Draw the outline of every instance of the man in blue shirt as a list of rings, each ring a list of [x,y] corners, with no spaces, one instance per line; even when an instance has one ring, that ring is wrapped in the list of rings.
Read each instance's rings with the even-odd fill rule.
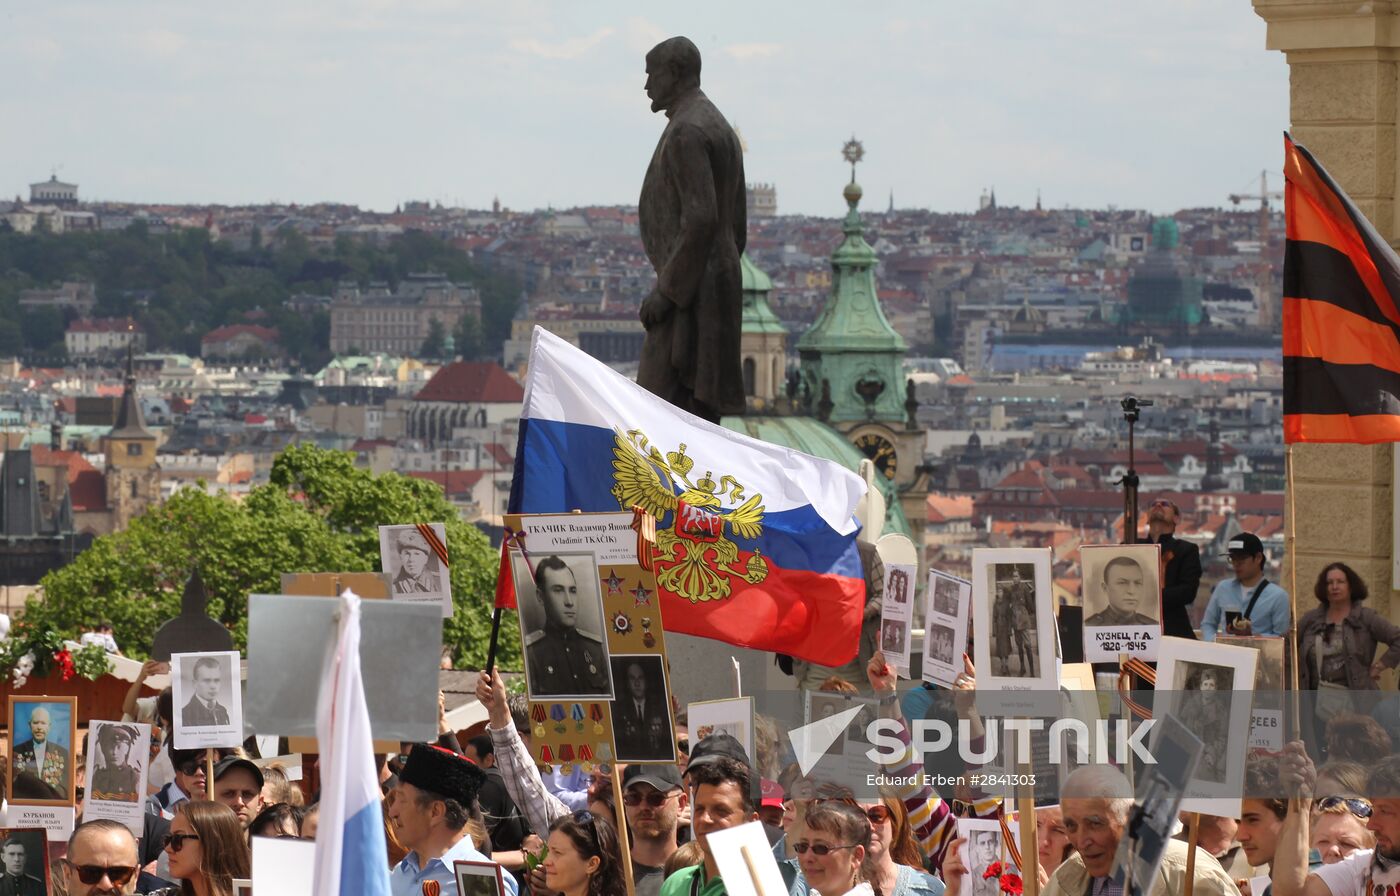
[[[439,882],[441,896],[458,896],[453,864],[458,860],[491,861],[477,849],[465,830],[469,811],[486,776],[482,770],[464,757],[435,746],[417,744],[413,748],[400,775],[389,814],[399,841],[410,852],[391,872],[392,896],[420,896],[424,880]],[[517,896],[518,888],[513,875],[502,872],[507,896]]]
[[[1218,634],[1231,635],[1284,636],[1290,627],[1290,604],[1287,591],[1264,578],[1263,569],[1266,559],[1260,538],[1250,533],[1240,533],[1228,541],[1227,555],[1236,577],[1219,582],[1213,591],[1202,621],[1202,636],[1205,641],[1215,641]],[[1226,616],[1236,613],[1238,618]],[[1226,624],[1233,618],[1233,624]]]

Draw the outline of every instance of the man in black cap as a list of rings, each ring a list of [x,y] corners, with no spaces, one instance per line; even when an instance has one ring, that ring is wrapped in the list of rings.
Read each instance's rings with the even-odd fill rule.
[[[756,812],[761,796],[761,778],[753,769],[746,750],[738,739],[726,733],[716,733],[701,739],[692,750],[684,774],[684,778],[692,804],[695,800],[697,779],[692,776],[692,771],[726,759],[748,769],[747,793]],[[785,835],[780,827],[764,823],[764,829],[769,841],[774,847],[775,857],[781,860],[785,852],[783,842]]]
[[[486,775],[480,768],[462,756],[436,746],[415,744],[401,773],[388,813],[399,841],[410,852],[391,872],[391,890],[394,896],[419,896],[423,891],[423,881],[432,880],[439,884],[441,896],[459,896],[453,867],[456,861],[490,862],[489,858],[478,851],[464,829]],[[509,896],[517,896],[518,888],[513,876],[504,873],[503,880]]]
[[[636,896],[658,896],[663,879],[665,862],[677,849],[678,818],[687,801],[677,766],[673,763],[631,764],[624,769],[622,781],[624,810],[632,835],[631,853]]]
[[[140,798],[139,769],[132,761],[132,749],[138,739],[138,731],[134,726],[126,724],[103,724],[97,733],[99,752],[103,762],[102,766],[94,771],[89,793],[93,799],[127,802],[137,802]]]
[[[1203,640],[1214,641],[1218,633],[1228,635],[1284,636],[1292,623],[1289,596],[1283,588],[1268,581],[1263,572],[1267,560],[1261,540],[1253,533],[1239,533],[1228,541],[1226,555],[1235,573],[1233,578],[1223,580],[1215,586],[1203,617],[1201,629]]]
[[[690,798],[692,831],[703,852],[703,864],[676,871],[664,881],[659,896],[724,896],[726,891],[707,841],[708,834],[758,819],[757,805],[761,782],[748,762],[747,753],[735,738],[725,733],[705,737],[692,749],[685,776]],[[779,860],[779,868],[789,892],[797,875],[796,863]],[[775,845],[775,858],[779,858],[780,846]],[[768,831],[770,842],[774,839],[773,831]]]
[[[261,770],[251,760],[238,756],[227,756],[215,764],[214,771],[213,799],[232,809],[238,816],[241,824],[246,830],[263,806],[262,791],[265,782]]]

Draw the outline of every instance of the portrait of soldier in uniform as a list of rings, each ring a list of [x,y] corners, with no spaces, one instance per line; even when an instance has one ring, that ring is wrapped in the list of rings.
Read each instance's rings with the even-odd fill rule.
[[[100,763],[95,769],[89,786],[89,794],[92,799],[126,802],[136,802],[140,797],[140,767],[136,745],[139,741],[139,732],[134,726],[127,724],[103,724],[96,732]]]
[[[34,838],[18,832],[9,834],[0,845],[0,862],[3,866],[3,872],[0,876],[0,894],[7,896],[45,896],[46,888],[42,874],[44,863],[44,844],[32,842]],[[37,876],[32,871],[40,871]]]
[[[396,534],[395,543],[399,566],[392,583],[394,594],[413,594],[417,593],[434,594],[442,592],[441,579],[437,560],[423,535],[415,528],[405,527]]]
[[[593,555],[553,555],[534,558],[534,576],[530,575],[523,558],[514,558],[515,580],[519,599],[529,695],[533,700],[573,697],[612,698],[613,688],[610,660],[602,632],[603,610]]]
[[[1116,555],[1103,564],[1100,576],[1090,576],[1087,584],[1094,593],[1090,595],[1092,606],[1103,608],[1084,619],[1083,626],[1088,627],[1117,626],[1152,626],[1158,624],[1158,619],[1144,611],[1156,613],[1159,602],[1155,577],[1133,556]]]

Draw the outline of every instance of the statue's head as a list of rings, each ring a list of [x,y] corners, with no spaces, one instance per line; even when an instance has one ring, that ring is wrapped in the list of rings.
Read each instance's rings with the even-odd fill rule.
[[[645,89],[652,102],[651,107],[653,112],[669,109],[677,99],[689,90],[698,89],[700,84],[701,58],[698,48],[688,38],[677,36],[659,43],[646,56],[647,79]]]

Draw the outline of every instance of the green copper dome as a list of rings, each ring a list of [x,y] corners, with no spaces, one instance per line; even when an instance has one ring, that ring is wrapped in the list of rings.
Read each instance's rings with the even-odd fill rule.
[[[772,288],[772,282],[768,275],[756,266],[745,252],[741,257],[742,285],[742,332],[759,334],[774,333],[785,333],[786,329],[768,304],[767,294]]]
[[[810,396],[821,396],[823,380],[830,384],[832,408],[828,421],[835,424],[868,421],[902,422],[905,417],[903,359],[908,346],[886,319],[878,297],[874,269],[879,257],[863,237],[863,224],[857,208],[861,195],[860,186],[853,181],[842,190],[849,209],[842,223],[843,240],[831,256],[833,283],[831,295],[815,323],[797,342],[803,380]]]

